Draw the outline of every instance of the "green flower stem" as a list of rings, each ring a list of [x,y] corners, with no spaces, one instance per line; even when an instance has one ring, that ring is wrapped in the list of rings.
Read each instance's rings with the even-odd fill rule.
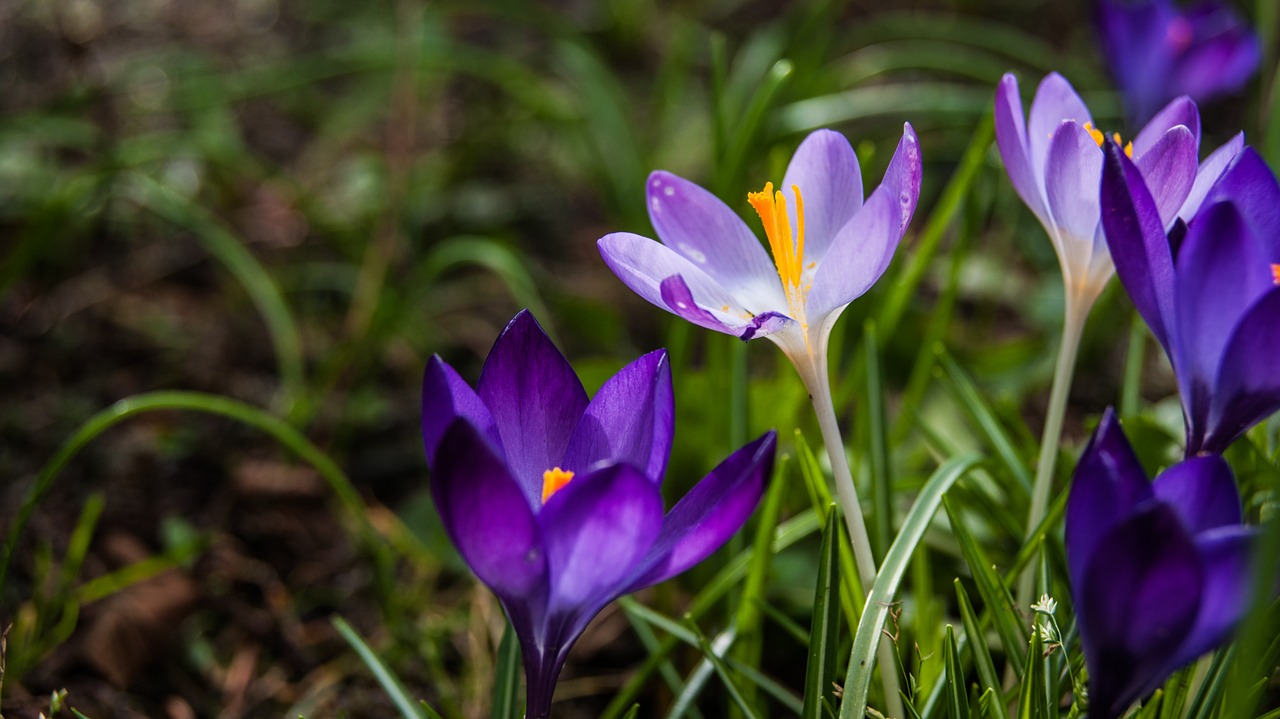
[[[838,499],[844,514],[857,567],[862,591],[864,595],[874,583],[877,571],[868,532],[849,465],[833,404],[826,357],[817,358],[807,370],[797,367],[809,393],[833,470]],[[892,643],[887,637],[882,637],[877,646],[877,662],[880,667],[886,705],[886,717],[905,717],[896,669],[897,664]]]
[[[1070,392],[1083,326],[1096,294],[1092,297],[1074,297],[1068,289],[1062,336],[1041,442],[1040,453],[1034,480],[1027,523],[1027,542],[1031,541],[1045,514],[1054,478],[1056,462],[1059,450],[1066,407]],[[1020,576],[1017,594],[1017,605],[1020,609],[1028,607],[1035,598],[1035,573],[1030,566]]]

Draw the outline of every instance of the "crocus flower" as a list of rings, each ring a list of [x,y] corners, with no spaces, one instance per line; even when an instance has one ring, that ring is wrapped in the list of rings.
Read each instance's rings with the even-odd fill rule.
[[[1098,188],[1102,173],[1104,133],[1093,125],[1090,113],[1067,80],[1054,72],[1041,81],[1027,117],[1024,121],[1017,79],[1006,73],[996,93],[995,112],[997,142],[1010,179],[1017,193],[1040,221],[1052,241],[1063,272],[1069,307],[1085,309],[1084,315],[1112,275],[1113,268],[1101,227]],[[1200,131],[1199,115],[1195,103],[1184,97],[1167,104],[1125,148],[1154,190],[1163,225],[1171,224],[1195,182]]]
[[[1193,193],[1182,215],[1190,216],[1189,223],[1179,220],[1168,234],[1160,220],[1147,182],[1118,148],[1109,147],[1101,194],[1107,238],[1120,278],[1138,310],[1169,357],[1176,376],[1186,422],[1186,455],[1222,451],[1244,431],[1280,408],[1280,376],[1276,358],[1280,356],[1280,201],[1280,185],[1257,153],[1248,147],[1231,159],[1211,187]],[[1228,155],[1235,146],[1234,141],[1214,155]]]
[[[669,366],[664,350],[646,354],[617,372],[590,401],[573,370],[527,310],[517,315],[496,340],[474,390],[437,355],[425,367],[422,434],[432,478],[432,493],[445,529],[464,560],[499,599],[521,643],[527,682],[526,716],[533,719],[548,717],[555,683],[570,648],[595,614],[615,598],[673,577],[705,558],[740,528],[759,501],[774,463],[775,435],[771,431],[729,456],[664,516],[661,485],[673,436],[673,399]]]
[[[1089,673],[1089,716],[1095,719],[1115,719],[1135,701],[1153,692],[1173,671],[1224,642],[1247,611],[1251,590],[1249,550],[1254,533],[1241,524],[1241,511],[1234,478],[1226,462],[1218,455],[1197,456],[1170,467],[1150,482],[1112,412],[1109,408],[1076,467],[1066,513],[1066,549],[1077,623]]]
[[[812,390],[818,373],[825,379],[825,349],[834,322],[849,303],[866,292],[885,271],[917,206],[922,172],[918,141],[908,123],[880,186],[863,203],[863,187],[858,160],[845,136],[830,130],[816,130],[802,142],[791,159],[778,191],[770,183],[747,197],[762,223],[773,259],[736,212],[700,186],[665,171],[652,172],[646,185],[649,216],[661,243],[630,233],[614,233],[599,239],[598,246],[604,261],[626,285],[649,302],[698,325],[748,340],[764,336],[781,346]]]
[[[1102,0],[1098,3],[1096,20],[1103,51],[1120,89],[1129,115],[1136,125],[1146,121],[1162,105],[1178,96],[1187,95],[1197,100],[1207,100],[1239,90],[1257,69],[1261,56],[1259,40],[1245,22],[1226,4],[1212,0],[1200,3],[1182,12],[1169,0]]]

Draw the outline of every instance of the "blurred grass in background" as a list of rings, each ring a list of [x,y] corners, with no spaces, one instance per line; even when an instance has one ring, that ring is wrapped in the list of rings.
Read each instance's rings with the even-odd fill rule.
[[[874,188],[906,120],[920,135],[926,171],[920,210],[888,275],[839,322],[833,353],[834,384],[861,481],[871,482],[875,443],[889,447],[874,524],[883,542],[938,459],[972,447],[1004,456],[950,496],[1002,572],[1019,550],[1026,497],[1015,490],[1034,455],[1063,301],[1052,246],[1005,179],[986,119],[998,77],[1013,70],[1028,92],[1045,72],[1062,71],[1083,94],[1101,126],[1120,128],[1118,104],[1096,55],[1086,3],[957,0],[892,3],[641,2],[282,2],[278,0],[64,0],[0,3],[0,383],[6,398],[0,418],[1,517],[13,528],[37,473],[91,415],[121,399],[155,390],[192,390],[244,403],[220,412],[200,397],[141,411],[57,469],[12,552],[0,620],[12,623],[3,687],[5,716],[34,716],[59,687],[89,716],[379,716],[393,707],[328,621],[346,615],[410,689],[449,716],[485,716],[502,622],[500,609],[451,554],[430,506],[417,426],[421,367],[436,352],[473,380],[493,338],[518,308],[531,308],[593,389],[635,355],[661,345],[672,350],[678,430],[668,485],[677,497],[731,448],[769,427],[815,436],[802,386],[776,351],[690,328],[633,297],[598,260],[594,240],[615,229],[650,234],[642,187],[649,170],[665,168],[706,185],[747,216],[746,193],[778,179],[803,133],[827,125],[850,137]],[[1171,374],[1157,352],[1128,353],[1132,308],[1113,285],[1088,326],[1067,428],[1072,457],[1103,406],[1120,402],[1153,467],[1174,458],[1181,425]],[[631,678],[658,639],[632,609],[609,609],[577,647],[558,693],[563,717],[597,716],[623,686],[651,717],[677,707],[720,717],[730,702],[719,684],[685,697],[671,687],[702,655],[684,646],[651,682]],[[809,620],[820,520],[802,542],[756,570],[757,633],[743,659],[798,693],[805,648],[790,635]],[[949,582],[969,573],[956,540],[939,525],[929,532],[908,576],[899,652],[921,700],[942,676],[943,618],[960,624]],[[1275,10],[1262,0],[1248,9],[1263,31],[1268,60],[1245,98],[1203,107],[1206,151],[1241,128],[1276,163]],[[1262,429],[1241,473],[1250,518],[1276,499],[1275,446]],[[724,559],[649,592],[644,603],[678,617]],[[782,519],[807,513],[811,501],[791,462],[779,507]],[[721,631],[740,601],[733,592],[701,629]],[[865,321],[873,320],[880,354],[864,353]],[[725,369],[746,358],[747,394]],[[871,436],[886,405],[887,440]]]

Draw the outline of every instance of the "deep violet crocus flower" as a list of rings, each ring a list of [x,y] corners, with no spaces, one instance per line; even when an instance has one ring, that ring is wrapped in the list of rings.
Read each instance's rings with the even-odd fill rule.
[[[771,431],[729,456],[664,515],[661,487],[673,436],[673,396],[666,351],[648,353],[620,370],[589,400],[574,371],[527,310],[517,315],[496,340],[474,390],[437,355],[428,362],[424,379],[422,428],[434,499],[446,532],[473,572],[497,595],[521,643],[527,683],[526,717],[535,719],[548,717],[555,683],[572,644],[603,607],[618,597],[678,575],[716,550],[741,527],[760,499],[772,470],[776,439]]]
[[[1168,101],[1183,94],[1202,101],[1238,91],[1255,72],[1261,57],[1259,38],[1227,4],[1213,0],[1199,3],[1181,12],[1170,0],[1100,0],[1095,17],[1102,48],[1123,97],[1127,112],[1135,125],[1143,123]]]
[[[1113,719],[1122,715],[1129,705],[1153,692],[1172,672],[1227,640],[1248,609],[1251,592],[1250,551],[1254,531],[1241,525],[1241,509],[1234,478],[1226,462],[1218,455],[1195,456],[1167,469],[1150,482],[1112,411],[1108,409],[1077,465],[1067,505],[1065,539],[1077,623],[1089,673],[1089,716],[1093,719]]]
[[[995,108],[997,144],[1015,190],[1039,220],[1052,241],[1062,269],[1069,307],[1085,315],[1114,272],[1100,222],[1098,188],[1102,173],[1104,132],[1094,126],[1090,112],[1066,79],[1054,72],[1042,79],[1030,108],[1029,118],[1024,119],[1017,80],[1012,74],[1006,74],[998,87]],[[1171,224],[1191,189],[1196,175],[1200,130],[1198,111],[1192,100],[1182,96],[1163,108],[1124,148],[1156,192],[1157,205],[1165,225]]]
[[[1176,376],[1186,423],[1186,454],[1220,452],[1249,428],[1280,408],[1280,241],[1280,186],[1267,166],[1251,147],[1238,153],[1208,188],[1193,193],[1178,223],[1166,234],[1147,184],[1125,155],[1112,145],[1109,149],[1101,192],[1107,238],[1120,280],[1171,362]],[[1229,154],[1232,142],[1220,153]]]

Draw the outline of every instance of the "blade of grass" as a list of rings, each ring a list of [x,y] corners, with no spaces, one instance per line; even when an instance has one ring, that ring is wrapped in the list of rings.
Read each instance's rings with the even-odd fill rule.
[[[952,625],[948,624],[945,629],[943,645],[943,653],[948,715],[952,719],[969,719],[969,709],[965,678]]]
[[[396,707],[403,719],[443,719],[438,713],[424,702],[417,702],[409,697],[408,693],[400,680],[382,661],[376,652],[369,647],[355,630],[341,616],[334,616],[331,621],[339,633],[357,653]]]
[[[519,643],[513,629],[508,621],[499,646],[494,680],[490,715],[491,719],[518,719],[522,714],[520,695],[521,660]]]
[[[711,645],[691,618],[686,617],[686,624],[696,637],[705,659],[710,662],[715,672],[721,680],[735,705],[747,719],[759,719],[759,715],[738,686],[732,674],[718,652]]]
[[[958,404],[964,409],[986,437],[992,448],[1021,488],[1028,494],[1031,490],[1032,478],[1013,440],[1005,430],[993,410],[985,400],[972,379],[951,356],[942,345],[936,345],[937,364],[943,369],[944,384]]]
[[[833,499],[824,474],[816,456],[799,430],[796,430],[794,442],[801,472],[810,495],[815,516],[822,516],[825,508],[832,504]],[[861,592],[853,589],[855,583],[847,578],[857,576],[856,565],[852,552],[847,542],[841,542],[839,548],[840,572],[845,579],[841,584],[840,597],[846,620],[850,626],[856,626],[863,609],[864,598]]]
[[[758,522],[752,548],[752,558],[739,601],[734,622],[739,639],[735,645],[733,655],[736,660],[749,666],[759,665],[763,647],[760,629],[762,618],[760,607],[765,601],[765,591],[773,556],[769,549],[779,518],[785,490],[790,484],[786,481],[788,458],[784,456],[769,487],[758,515]],[[756,703],[753,689],[748,686],[742,688],[743,700],[750,704]],[[744,343],[738,342],[739,347],[745,348]]]
[[[804,686],[804,702],[800,715],[801,719],[824,719],[824,704],[836,702],[833,687],[836,671],[836,657],[840,628],[840,571],[839,550],[842,535],[836,507],[833,502],[828,507],[824,524],[814,599]]]
[[[892,489],[887,433],[884,382],[880,368],[880,353],[874,320],[869,320],[864,324],[863,343],[866,366],[866,390],[867,427],[869,444],[868,451],[872,482],[872,520],[871,535],[872,545],[877,561],[881,560],[890,543],[893,534]]]
[[[921,540],[948,488],[982,459],[977,454],[966,454],[951,459],[936,470],[923,487],[888,552],[867,599],[866,608],[859,622],[844,684],[844,693],[840,711],[840,719],[860,719],[866,712],[867,696],[872,677],[876,651],[879,644],[882,630],[898,586],[917,545]]]
[[[969,649],[973,656],[980,683],[983,688],[999,691],[1001,686],[985,636],[962,582],[957,577],[954,581],[958,605]]]
[[[1043,646],[1039,632],[1031,632],[1031,640],[1026,655],[1026,662],[1021,675],[1022,681],[1018,707],[1017,719],[1049,719],[1048,697],[1045,691],[1044,677]]]

